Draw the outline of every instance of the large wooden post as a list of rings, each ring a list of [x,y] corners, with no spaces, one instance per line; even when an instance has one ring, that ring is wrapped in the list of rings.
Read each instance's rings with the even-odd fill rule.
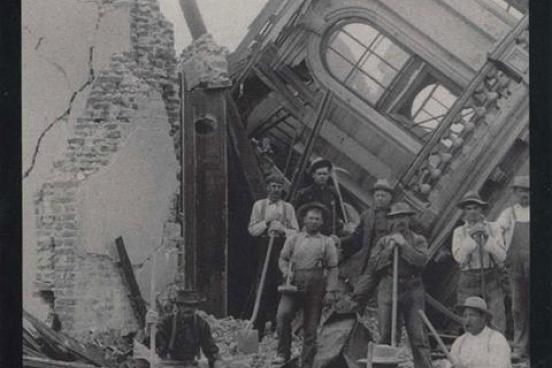
[[[182,186],[184,219],[185,249],[184,271],[186,278],[186,286],[195,288],[204,294],[207,300],[203,308],[208,312],[220,317],[227,314],[227,262],[228,222],[227,123],[227,110],[225,92],[231,83],[217,74],[198,77],[201,72],[210,68],[195,68],[198,63],[210,64],[214,60],[219,63],[224,54],[219,47],[206,35],[206,29],[194,0],[179,0],[194,41],[201,37],[203,44],[207,43],[211,51],[200,50],[191,45],[186,56],[180,63],[183,79],[181,91],[182,115],[182,133],[183,175]]]

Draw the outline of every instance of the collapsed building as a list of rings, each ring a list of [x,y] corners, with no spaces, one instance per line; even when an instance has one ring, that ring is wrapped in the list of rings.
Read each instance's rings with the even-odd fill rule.
[[[143,325],[139,312],[143,300],[152,300],[151,290],[159,291],[176,282],[196,287],[208,297],[203,309],[212,315],[246,318],[254,284],[256,253],[246,230],[251,204],[265,195],[263,178],[274,171],[286,177],[288,192],[303,184],[303,171],[309,161],[322,155],[339,167],[339,183],[352,220],[373,202],[368,188],[380,177],[388,177],[396,187],[396,196],[418,210],[417,225],[429,241],[432,258],[424,274],[428,293],[434,301],[428,312],[441,330],[452,326],[444,308],[454,305],[458,271],[450,253],[451,232],[461,218],[455,204],[467,190],[476,189],[490,203],[486,215],[493,220],[511,199],[508,187],[514,176],[529,172],[528,1],[463,0],[418,0],[415,6],[399,0],[269,0],[232,54],[220,46],[206,33],[198,14],[183,12],[195,42],[178,56],[175,51],[172,25],[161,13],[158,0],[69,0],[50,2],[23,1],[23,124],[24,266],[32,271],[25,279],[26,290],[31,291],[34,278],[51,283],[63,330],[78,339],[112,330],[124,336]],[[122,247],[129,261],[121,260]],[[171,254],[158,249],[178,249]]]

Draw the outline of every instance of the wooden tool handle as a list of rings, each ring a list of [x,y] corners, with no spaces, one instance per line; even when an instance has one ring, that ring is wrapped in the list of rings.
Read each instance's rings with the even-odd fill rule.
[[[445,355],[448,360],[454,365],[454,361],[444,343],[431,323],[425,314],[423,310],[419,309],[418,313],[436,340],[440,348]]]
[[[248,321],[251,326],[256,319],[258,314],[261,298],[269,262],[273,246],[275,236],[269,233],[269,240],[268,249],[265,258],[262,271],[261,276],[257,290],[253,312],[250,320]]]
[[[395,347],[397,346],[397,323],[398,301],[398,275],[399,249],[395,244],[393,251],[393,275],[392,304],[391,339],[391,345]]]

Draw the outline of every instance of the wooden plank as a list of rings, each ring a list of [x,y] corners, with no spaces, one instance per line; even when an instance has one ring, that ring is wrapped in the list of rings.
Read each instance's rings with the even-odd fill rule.
[[[251,143],[248,138],[236,105],[229,92],[226,96],[228,104],[229,127],[231,134],[235,141],[232,142],[233,148],[239,158],[239,163],[243,170],[251,193],[253,198],[256,200],[266,197],[266,194],[263,175],[259,167],[258,160]]]
[[[122,237],[118,237],[115,241],[117,251],[119,258],[119,264],[121,268],[122,275],[129,290],[129,296],[134,313],[140,327],[140,328],[144,328],[145,324],[145,316],[147,309],[144,299],[142,297],[138,284],[133,271],[133,268],[125,248],[124,242]]]

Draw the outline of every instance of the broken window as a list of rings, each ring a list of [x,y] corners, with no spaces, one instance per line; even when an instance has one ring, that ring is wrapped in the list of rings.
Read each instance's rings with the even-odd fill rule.
[[[350,22],[336,24],[329,36],[324,51],[326,65],[331,75],[363,100],[421,141],[426,141],[446,115],[461,92],[460,88],[417,55],[411,52],[376,28],[364,22]]]
[[[355,22],[338,26],[330,35],[325,52],[325,61],[328,69],[333,76],[350,90],[372,105],[376,105],[393,82],[410,57],[410,54],[381,32],[368,24]]]

